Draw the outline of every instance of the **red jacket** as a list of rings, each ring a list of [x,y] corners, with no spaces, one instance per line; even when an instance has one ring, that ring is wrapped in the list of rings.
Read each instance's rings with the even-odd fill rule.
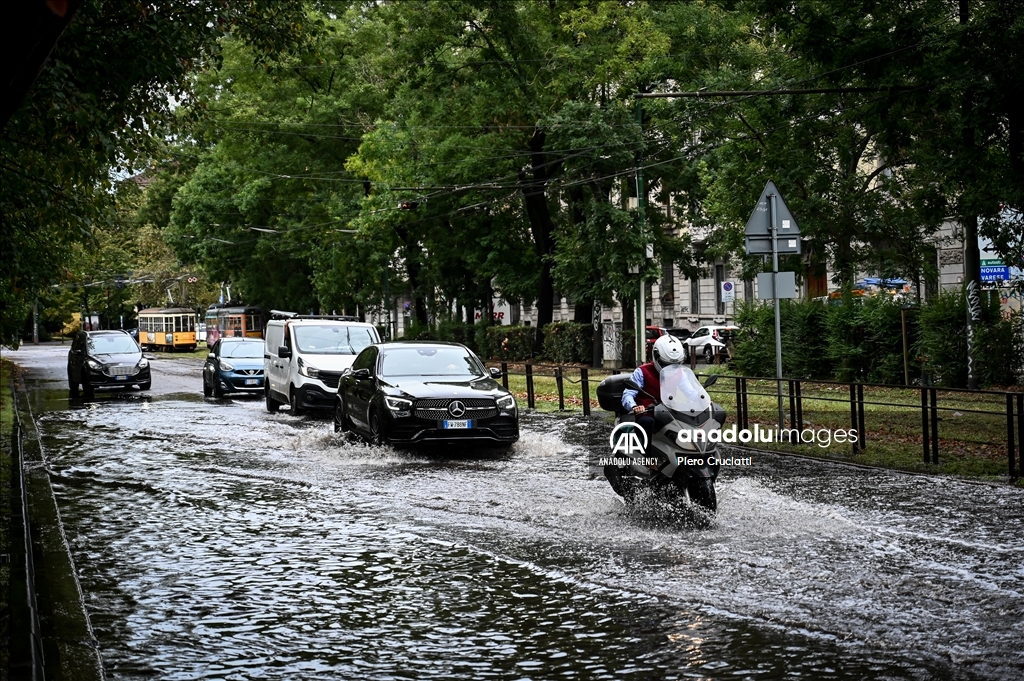
[[[660,402],[660,373],[653,363],[644,363],[639,368],[643,377],[642,390],[637,394],[635,401],[639,406],[650,407]]]

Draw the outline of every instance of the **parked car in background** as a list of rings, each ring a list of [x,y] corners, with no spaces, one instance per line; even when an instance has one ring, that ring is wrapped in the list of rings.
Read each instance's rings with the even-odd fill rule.
[[[731,346],[739,326],[701,326],[689,337],[682,341],[687,353],[687,362],[693,353],[698,357],[703,356],[708,363],[713,363],[717,354],[720,361],[727,361],[731,356]]]
[[[367,347],[357,357],[351,368],[342,375],[335,402],[335,431],[355,431],[374,443],[404,445],[450,443],[472,443],[507,447],[519,439],[519,425],[516,401],[512,394],[494,379],[501,376],[499,369],[488,370],[473,352],[460,344],[435,342],[396,342]]]
[[[646,326],[645,329],[646,351],[645,355],[649,362],[651,355],[651,349],[658,338],[666,334],[666,329],[655,326]]]
[[[682,328],[665,328],[666,333],[673,336],[678,338],[682,341],[684,341],[692,335],[692,331],[690,329]]]
[[[93,397],[95,388],[137,386],[142,390],[149,390],[151,386],[151,372],[149,362],[142,354],[141,346],[125,331],[119,330],[103,331],[80,331],[75,334],[68,357],[67,369],[70,395],[76,398],[79,394],[79,385],[87,398]]]
[[[210,350],[203,368],[203,392],[206,397],[213,396],[219,398],[228,393],[244,392],[249,393],[263,392],[264,388],[264,343],[262,339],[239,338],[220,338]]]

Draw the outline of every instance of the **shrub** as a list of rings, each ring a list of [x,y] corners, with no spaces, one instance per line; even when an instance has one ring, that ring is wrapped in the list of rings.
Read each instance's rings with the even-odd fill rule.
[[[592,356],[593,330],[592,325],[572,322],[553,322],[544,327],[543,353],[545,357],[557,363],[590,363]]]
[[[834,375],[838,380],[896,384],[903,383],[903,360],[901,306],[899,302],[881,296],[830,306],[827,320],[828,336],[828,356],[835,361]]]
[[[774,312],[772,304],[755,302],[751,304],[738,303],[735,320],[740,329],[733,342],[733,363],[741,375],[754,376],[775,376]]]
[[[967,337],[965,296],[962,289],[958,291],[942,291],[923,305],[919,317],[919,335],[915,355],[932,383],[949,387],[967,387]]]
[[[784,300],[779,308],[782,315],[781,334],[784,376],[805,379],[818,378],[828,378],[832,376],[835,364],[834,359],[829,355],[828,322],[830,308],[821,302],[813,300],[800,301]],[[772,371],[770,375],[774,375],[774,355],[773,353]],[[774,319],[769,319],[770,323],[774,325]],[[770,345],[774,351],[774,341]]]
[[[528,359],[532,356],[534,343],[536,335],[536,327],[526,326],[488,326],[486,332],[487,342],[485,356],[498,358],[503,361],[518,361]]]

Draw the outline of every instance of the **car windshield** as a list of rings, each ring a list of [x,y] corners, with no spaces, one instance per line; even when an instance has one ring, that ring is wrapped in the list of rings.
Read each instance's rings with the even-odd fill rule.
[[[111,334],[109,335],[103,335],[89,336],[87,343],[90,354],[95,355],[136,353],[141,352],[137,343],[131,337],[126,334]]]
[[[301,353],[314,354],[356,355],[366,347],[376,342],[372,329],[365,327],[346,326],[337,324],[294,326],[296,342]]]
[[[387,349],[383,355],[381,375],[386,377],[409,376],[434,376],[461,378],[479,378],[484,376],[483,368],[475,358],[464,349],[456,347],[409,347]]]
[[[264,354],[264,344],[261,342],[232,342],[230,343],[224,343],[221,348],[221,357],[232,358],[263,358]]]

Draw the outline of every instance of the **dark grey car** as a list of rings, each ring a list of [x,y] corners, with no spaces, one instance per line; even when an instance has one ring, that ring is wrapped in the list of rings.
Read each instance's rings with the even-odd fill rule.
[[[151,372],[148,360],[144,358],[137,342],[124,330],[79,332],[75,335],[69,355],[67,365],[69,388],[72,397],[78,397],[80,385],[86,397],[92,397],[96,388],[137,386],[142,390],[149,390],[151,386]]]

